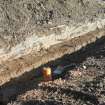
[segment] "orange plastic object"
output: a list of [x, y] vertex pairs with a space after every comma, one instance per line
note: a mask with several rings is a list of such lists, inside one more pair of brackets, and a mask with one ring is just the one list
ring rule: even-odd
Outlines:
[[43, 75], [44, 81], [51, 81], [52, 79], [52, 72], [50, 67], [44, 67], [43, 70]]

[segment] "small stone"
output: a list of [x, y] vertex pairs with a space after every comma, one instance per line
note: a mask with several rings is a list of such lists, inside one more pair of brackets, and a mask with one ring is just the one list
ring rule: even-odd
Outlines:
[[103, 84], [104, 85], [101, 81], [100, 83], [100, 88], [103, 88]]
[[88, 68], [84, 65], [83, 64], [83, 69], [87, 70], [86, 69]]

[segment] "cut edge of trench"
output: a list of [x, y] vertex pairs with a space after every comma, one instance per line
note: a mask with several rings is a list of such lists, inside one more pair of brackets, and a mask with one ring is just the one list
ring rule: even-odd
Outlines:
[[[22, 77], [22, 75], [24, 76], [30, 72], [34, 69], [34, 70], [42, 66], [42, 65], [49, 64], [49, 62], [54, 62], [56, 60], [61, 58], [66, 55], [72, 55], [72, 54], [77, 52], [82, 49], [85, 49], [86, 46], [92, 46], [90, 45], [95, 44], [101, 42], [104, 38], [105, 40], [105, 30], [103, 29], [99, 29], [101, 30], [97, 30], [86, 34], [87, 35], [80, 36], [64, 42], [60, 44], [58, 44], [54, 46], [53, 46], [46, 51], [47, 50], [42, 50], [38, 55], [34, 55], [34, 52], [32, 56], [32, 54], [27, 57], [27, 55], [22, 58], [23, 57], [21, 57], [17, 59], [15, 59], [11, 61], [4, 62], [5, 66], [6, 64], [7, 70], [5, 72], [1, 73], [0, 74], [0, 82], [1, 82], [0, 84], [1, 86], [5, 84], [10, 83], [10, 81], [15, 80], [15, 79], [18, 80], [17, 78]], [[25, 79], [27, 77], [26, 75]]]
[[[5, 90], [5, 88], [10, 87], [13, 85], [23, 83], [23, 85], [25, 81], [32, 78], [29, 77], [33, 77], [36, 71], [40, 69], [41, 67], [49, 65], [49, 66], [53, 66], [51, 65], [54, 64], [60, 60], [64, 59], [67, 56], [71, 56], [72, 59], [74, 59], [72, 58], [80, 53], [83, 53], [84, 52], [84, 48], [85, 50], [89, 48], [89, 49], [94, 47], [96, 45], [103, 43], [104, 40], [105, 42], [105, 31], [101, 32], [103, 31], [99, 32], [100, 31], [93, 33], [92, 34], [88, 33], [87, 36], [79, 37], [80, 38], [75, 38], [70, 41], [68, 41], [64, 43], [57, 46], [53, 46], [53, 48], [52, 46], [53, 50], [51, 49], [49, 50], [50, 52], [46, 53], [46, 55], [42, 58], [42, 62], [44, 60], [46, 56], [50, 58], [52, 56], [54, 56], [54, 53], [55, 55], [56, 56], [49, 60], [48, 58], [44, 63], [40, 62], [42, 64], [38, 65], [37, 63], [36, 67], [34, 64], [34, 69], [29, 70], [31, 71], [26, 72], [20, 76], [15, 78], [13, 78], [8, 82], [7, 82], [0, 86], [0, 89]], [[58, 52], [58, 54], [56, 54], [55, 52], [55, 48]], [[1, 99], [0, 102], [3, 103], [5, 102]], [[51, 55], [48, 55], [48, 53], [49, 53], [51, 52]], [[79, 45], [80, 43], [80, 47], [78, 47]], [[25, 89], [24, 91], [21, 92], [24, 93]], [[42, 54], [41, 58], [43, 56]], [[19, 92], [18, 95], [20, 94]]]

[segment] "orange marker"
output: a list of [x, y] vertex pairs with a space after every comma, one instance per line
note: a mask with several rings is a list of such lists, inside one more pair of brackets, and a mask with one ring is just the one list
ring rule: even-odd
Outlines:
[[44, 81], [51, 81], [52, 79], [52, 72], [50, 67], [44, 67], [43, 70], [43, 75]]

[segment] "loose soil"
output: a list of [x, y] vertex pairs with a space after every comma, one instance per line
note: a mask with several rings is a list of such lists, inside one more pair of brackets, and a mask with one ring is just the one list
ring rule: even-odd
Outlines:
[[[38, 72], [33, 72], [37, 70], [34, 70], [30, 73], [28, 72], [24, 74], [20, 77], [17, 77], [19, 71], [23, 72], [22, 71], [24, 67], [32, 65], [34, 61], [41, 61], [40, 64], [42, 64], [42, 60], [45, 64], [45, 59], [42, 59], [42, 56], [49, 56], [46, 54], [50, 54], [50, 52], [45, 51], [41, 57], [37, 59], [33, 59], [37, 56], [35, 54], [29, 56], [24, 59], [20, 58], [18, 62], [15, 60], [11, 63], [12, 62], [5, 63], [0, 71], [5, 71], [0, 76], [0, 84], [9, 81], [0, 87], [0, 104], [17, 105], [21, 104], [24, 105], [34, 104], [38, 105], [43, 104], [53, 104], [57, 105], [60, 104], [83, 105], [96, 105], [100, 104], [100, 105], [104, 104], [105, 99], [104, 98], [104, 94], [105, 94], [104, 90], [105, 86], [104, 86], [105, 52], [105, 39], [103, 42], [94, 46], [84, 48], [80, 51], [69, 55], [66, 52], [66, 55], [54, 61], [53, 61], [41, 66], [50, 66], [54, 68], [58, 65], [66, 65], [74, 63], [78, 66], [73, 68], [68, 68], [67, 72], [59, 78], [53, 81], [44, 83], [45, 82], [38, 81], [36, 75], [41, 75], [40, 70], [41, 67], [38, 68]], [[79, 26], [81, 26], [85, 24], [97, 22], [104, 19], [105, 17], [104, 12], [105, 14], [105, 4], [104, 0], [65, 0], [0, 0], [0, 24], [1, 22], [0, 31], [0, 53], [8, 53], [13, 48], [23, 42], [29, 37], [34, 34], [39, 37], [51, 35], [53, 33], [57, 35], [61, 34], [62, 30], [57, 29], [49, 31], [50, 28], [56, 27], [61, 25], [65, 25], [71, 27], [76, 27], [77, 30]], [[72, 51], [71, 46], [67, 46], [64, 45], [63, 49], [61, 45], [58, 50], [57, 47], [52, 48], [56, 55], [57, 53], [57, 58], [62, 55], [61, 52], [68, 50], [69, 47]], [[83, 76], [75, 77], [70, 72], [78, 69], [79, 68], [82, 75]], [[82, 65], [86, 65], [86, 69], [83, 69]], [[101, 28], [100, 22], [96, 24]], [[51, 50], [53, 58], [56, 58]], [[91, 41], [86, 38], [88, 42], [83, 41], [87, 43]], [[55, 52], [56, 48], [59, 53]], [[72, 45], [77, 45], [77, 42]], [[76, 47], [72, 46], [73, 50]], [[13, 79], [13, 76], [18, 78]], [[96, 32], [97, 36], [99, 34]], [[50, 60], [47, 59], [46, 62]], [[48, 58], [51, 60], [51, 57]], [[32, 74], [33, 73], [33, 78], [31, 74]], [[35, 65], [39, 65], [39, 63]], [[7, 75], [9, 75], [7, 79]], [[27, 46], [27, 44], [24, 45]], [[39, 55], [40, 57], [40, 52]]]
[[[70, 55], [65, 55], [64, 57], [53, 62], [50, 62], [44, 66], [48, 65], [53, 68], [57, 66], [58, 65], [67, 65], [73, 63], [77, 64], [76, 65], [76, 67], [70, 68], [66, 71], [66, 73], [59, 78], [56, 79], [52, 81], [46, 82], [41, 81], [37, 82], [36, 83], [37, 78], [33, 77], [29, 80], [22, 83], [18, 81], [19, 82], [12, 83], [1, 87], [4, 93], [3, 99], [9, 103], [6, 105], [105, 105], [105, 40], [94, 45], [88, 46], [84, 48], [77, 52]], [[77, 70], [78, 68], [82, 75], [80, 75], [74, 76], [70, 73], [76, 70]], [[13, 94], [11, 93], [14, 91], [15, 91]], [[10, 91], [11, 89], [12, 91], [12, 92]], [[86, 68], [83, 67], [85, 66]]]

